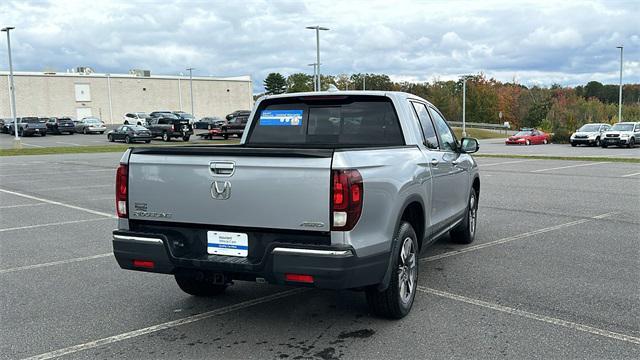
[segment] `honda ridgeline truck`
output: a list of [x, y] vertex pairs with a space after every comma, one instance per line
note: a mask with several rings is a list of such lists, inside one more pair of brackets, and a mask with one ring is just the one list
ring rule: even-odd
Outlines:
[[129, 149], [123, 156], [116, 175], [116, 202], [118, 229], [113, 231], [113, 247], [116, 260], [123, 269], [172, 274], [182, 290], [197, 297], [221, 294], [234, 279], [332, 289], [364, 289], [371, 311], [382, 317], [401, 318], [410, 311], [416, 292], [420, 250], [448, 232], [455, 242], [470, 244], [475, 237], [480, 181], [476, 163], [470, 154], [478, 150], [478, 141], [469, 137], [458, 141], [442, 115], [431, 103], [411, 94], [396, 92], [357, 91], [301, 93], [262, 97], [256, 104], [240, 144], [231, 146], [139, 147]]

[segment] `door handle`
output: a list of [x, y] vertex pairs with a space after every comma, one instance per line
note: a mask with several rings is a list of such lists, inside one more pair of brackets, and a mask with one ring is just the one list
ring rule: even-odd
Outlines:
[[439, 163], [440, 162], [436, 159], [432, 159], [431, 161], [431, 165], [433, 166], [437, 166]]
[[210, 165], [210, 170], [214, 175], [225, 176], [232, 176], [235, 170], [235, 164], [232, 162], [211, 162]]

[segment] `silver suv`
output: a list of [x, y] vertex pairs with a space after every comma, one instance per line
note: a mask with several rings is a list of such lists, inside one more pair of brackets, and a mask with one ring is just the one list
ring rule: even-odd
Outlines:
[[621, 122], [614, 125], [607, 131], [602, 134], [601, 145], [604, 149], [610, 145], [625, 146], [631, 148], [640, 141], [640, 122]]
[[610, 129], [611, 125], [603, 123], [593, 123], [589, 124], [584, 125], [574, 133], [571, 135], [570, 142], [571, 146], [576, 146], [582, 144], [590, 146], [600, 146], [601, 144], [602, 133]]

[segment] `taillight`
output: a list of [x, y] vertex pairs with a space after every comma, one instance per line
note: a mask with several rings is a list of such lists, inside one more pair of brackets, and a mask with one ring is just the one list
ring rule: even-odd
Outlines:
[[332, 223], [332, 230], [337, 231], [349, 231], [353, 229], [361, 216], [364, 191], [362, 177], [358, 170], [351, 169], [345, 170], [332, 170], [332, 215], [331, 219]]
[[128, 178], [128, 165], [122, 164], [117, 168], [116, 177], [116, 206], [117, 216], [120, 218], [127, 218], [128, 216], [127, 212]]

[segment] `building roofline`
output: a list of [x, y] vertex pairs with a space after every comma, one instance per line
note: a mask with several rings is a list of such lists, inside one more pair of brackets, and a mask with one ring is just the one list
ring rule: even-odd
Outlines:
[[[181, 76], [177, 75], [152, 75], [148, 77], [141, 76], [137, 76], [130, 74], [118, 74], [96, 73], [85, 74], [79, 73], [55, 72], [34, 72], [14, 71], [14, 76], [33, 76], [56, 77], [66, 77], [89, 78], [104, 78], [108, 77], [113, 78], [149, 79], [179, 80], [189, 80], [189, 76], [185, 75]], [[224, 81], [251, 82], [251, 78], [249, 74], [244, 76], [226, 77], [194, 76], [193, 75], [193, 80], [215, 81]], [[0, 71], [0, 75], [9, 75], [9, 71]]]

